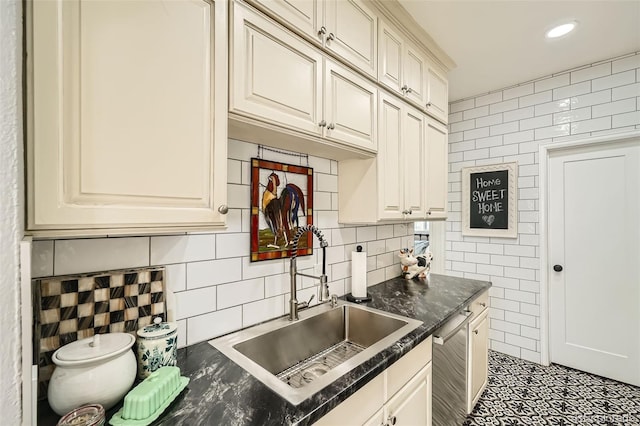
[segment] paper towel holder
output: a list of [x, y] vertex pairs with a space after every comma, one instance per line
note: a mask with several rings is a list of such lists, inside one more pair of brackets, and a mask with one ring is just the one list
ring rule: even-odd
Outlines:
[[[355, 303], [362, 303], [367, 302], [372, 300], [372, 299], [369, 295], [367, 289], [367, 293], [366, 296], [362, 297], [356, 297], [351, 293], [349, 293], [345, 296], [347, 301]], [[362, 247], [363, 246], [359, 245], [355, 248], [357, 252], [362, 252]]]

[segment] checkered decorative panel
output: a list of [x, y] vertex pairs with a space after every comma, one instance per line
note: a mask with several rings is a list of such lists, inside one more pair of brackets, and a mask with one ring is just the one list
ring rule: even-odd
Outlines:
[[166, 321], [164, 277], [164, 268], [147, 268], [141, 269], [109, 272], [96, 274], [33, 279], [34, 297], [34, 356], [39, 367], [39, 398], [46, 397], [48, 382], [55, 366], [52, 360], [53, 353], [60, 347], [71, 342], [98, 334], [113, 332], [127, 332], [135, 334], [138, 329], [152, 323], [152, 319], [159, 316]]

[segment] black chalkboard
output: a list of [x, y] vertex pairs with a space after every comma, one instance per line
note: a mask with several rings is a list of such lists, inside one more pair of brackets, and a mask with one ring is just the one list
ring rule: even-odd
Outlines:
[[508, 229], [509, 196], [508, 195], [509, 181], [508, 170], [495, 171], [476, 173], [470, 173], [470, 191], [469, 195], [470, 199], [470, 228], [481, 229]]

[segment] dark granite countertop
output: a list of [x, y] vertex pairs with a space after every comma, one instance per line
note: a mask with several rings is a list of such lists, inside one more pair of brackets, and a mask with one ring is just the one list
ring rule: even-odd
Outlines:
[[[440, 326], [490, 286], [489, 282], [432, 274], [425, 280], [406, 280], [398, 277], [368, 288], [372, 300], [366, 306], [421, 320], [423, 324], [394, 344], [340, 378], [310, 398], [295, 406], [286, 401], [206, 342], [199, 343], [179, 350], [178, 362], [182, 375], [191, 378], [188, 387], [153, 425], [262, 425], [311, 424], [317, 420], [347, 398], [430, 335]], [[55, 425], [55, 421], [46, 422], [43, 413], [39, 413], [39, 424]], [[107, 413], [108, 418], [118, 407]]]

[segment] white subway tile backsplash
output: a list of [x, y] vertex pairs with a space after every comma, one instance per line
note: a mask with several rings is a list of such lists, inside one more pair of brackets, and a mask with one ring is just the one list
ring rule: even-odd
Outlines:
[[474, 119], [470, 119], [465, 121], [453, 123], [450, 124], [450, 130], [452, 133], [461, 132], [475, 128], [475, 121]]
[[491, 136], [497, 135], [501, 135], [509, 133], [518, 132], [519, 130], [519, 122], [513, 121], [515, 122], [504, 123], [504, 124], [496, 125], [489, 127]]
[[596, 79], [592, 81], [592, 89], [594, 92], [597, 91], [626, 85], [631, 84], [636, 82], [636, 74], [635, 70], [630, 70], [623, 72], [614, 74], [609, 76]]
[[512, 145], [507, 145], [495, 147], [490, 148], [490, 157], [492, 158], [499, 157], [507, 155], [513, 155], [518, 154], [519, 148], [517, 144], [510, 144]]
[[128, 237], [126, 238], [99, 238], [91, 239], [59, 240], [55, 241], [55, 251], [53, 269], [54, 275], [62, 275], [123, 269], [144, 266], [149, 266], [149, 237]]
[[485, 105], [494, 104], [502, 101], [502, 92], [494, 92], [496, 93], [491, 93], [486, 95], [478, 96], [475, 100], [475, 105], [476, 107], [480, 107]]
[[491, 115], [484, 117], [480, 117], [476, 119], [476, 127], [485, 127], [497, 124], [501, 124], [503, 121], [503, 115], [502, 113], [499, 113]]
[[543, 116], [538, 116], [534, 118], [520, 120], [520, 130], [524, 131], [525, 130], [536, 129], [542, 127], [551, 126], [553, 123], [553, 119], [552, 115], [545, 115]]
[[213, 285], [236, 281], [242, 279], [242, 263], [241, 258], [231, 258], [229, 259], [214, 260], [208, 261], [192, 262], [187, 264], [187, 288], [192, 289], [211, 286]]
[[228, 159], [227, 164], [227, 183], [240, 184], [242, 183], [242, 162], [238, 160]]
[[216, 258], [220, 259], [224, 258], [248, 256], [250, 253], [250, 235], [246, 233], [224, 233], [216, 236]]
[[513, 99], [509, 100], [505, 100], [505, 101], [490, 105], [490, 114], [496, 114], [518, 109], [518, 99]]
[[536, 93], [554, 89], [559, 87], [566, 86], [570, 84], [570, 73], [565, 73], [557, 76], [547, 78], [534, 82], [534, 90]]
[[537, 93], [530, 95], [524, 96], [519, 98], [519, 107], [522, 108], [532, 106], [538, 104], [552, 101], [553, 97], [553, 94], [551, 90], [546, 91]]
[[[546, 127], [539, 127], [534, 130], [535, 139], [546, 139], [569, 135], [571, 132], [571, 123], [567, 123], [563, 124]], [[544, 116], [550, 118], [552, 116]]]
[[200, 342], [212, 339], [219, 336], [242, 328], [242, 307], [238, 306], [229, 309], [221, 310], [187, 319], [187, 344], [190, 345]]
[[571, 83], [578, 83], [583, 81], [592, 80], [604, 76], [611, 74], [611, 62], [601, 64], [587, 67], [571, 72]]
[[615, 101], [617, 100], [640, 96], [640, 82], [636, 83], [611, 89], [611, 100]]
[[530, 141], [534, 141], [534, 130], [527, 130], [503, 135], [503, 140], [505, 145], [510, 144]]
[[636, 112], [631, 112], [617, 115], [612, 117], [612, 127], [621, 127], [635, 125], [640, 125], [640, 111], [634, 111]]
[[586, 108], [581, 108], [564, 111], [553, 114], [553, 124], [556, 125], [564, 124], [576, 121], [591, 119], [591, 107], [584, 107]]
[[256, 262], [251, 262], [247, 256], [242, 259], [242, 279], [249, 279], [284, 273], [284, 260], [272, 260]]
[[585, 94], [591, 92], [591, 81], [585, 81], [583, 82], [562, 87], [553, 89], [553, 100], [559, 100]]
[[31, 267], [31, 272], [32, 278], [45, 277], [53, 275], [54, 259], [54, 240], [41, 240], [32, 242]]
[[242, 326], [247, 327], [262, 322], [285, 315], [285, 298], [283, 295], [264, 299], [242, 305]]
[[502, 116], [505, 123], [507, 122], [520, 120], [533, 117], [535, 111], [533, 106], [529, 106], [531, 107], [521, 108], [516, 110], [508, 111], [504, 112]]
[[515, 335], [507, 333], [505, 333], [505, 343], [509, 344], [533, 351], [537, 350], [536, 349], [536, 340], [525, 337]]
[[463, 119], [466, 120], [470, 120], [479, 117], [487, 116], [489, 113], [489, 107], [487, 106], [482, 106], [473, 109], [465, 110], [463, 113]]
[[474, 108], [475, 106], [475, 99], [469, 99], [467, 100], [461, 101], [453, 103], [449, 106], [449, 109], [450, 113], [454, 113], [465, 110]]
[[183, 291], [175, 294], [176, 302], [176, 319], [179, 320], [211, 312], [216, 310], [216, 287], [209, 287], [207, 288]]
[[636, 53], [627, 57], [616, 60], [612, 62], [612, 73], [617, 73], [629, 70], [631, 69], [640, 68], [640, 54]]
[[480, 128], [477, 128], [472, 130], [468, 130], [464, 132], [464, 136], [465, 140], [474, 139], [490, 136], [490, 128], [484, 127]]
[[263, 277], [226, 284], [224, 284], [217, 286], [217, 309], [222, 309], [262, 299], [265, 297], [265, 281]]
[[335, 175], [326, 174], [322, 173], [316, 173], [315, 175], [317, 179], [317, 186], [315, 189], [316, 191], [333, 192], [337, 192], [338, 186], [338, 177]]
[[203, 235], [163, 236], [151, 237], [150, 246], [150, 258], [151, 265], [157, 265], [188, 262], [211, 259], [215, 258], [215, 235], [211, 234]]
[[578, 96], [576, 96], [571, 99], [572, 109], [590, 106], [604, 103], [611, 102], [612, 98], [612, 90], [616, 89], [609, 89], [601, 91], [590, 93]]
[[591, 106], [593, 118], [604, 116], [615, 115], [635, 111], [636, 109], [636, 99], [632, 98], [627, 98], [629, 99], [625, 99], [613, 102], [597, 105]]
[[167, 288], [174, 292], [178, 292], [186, 290], [186, 264], [174, 264], [172, 265], [167, 265], [165, 268], [165, 281]]
[[[372, 241], [377, 239], [377, 230], [376, 226], [365, 226], [356, 228], [356, 241], [359, 245], [365, 242]], [[406, 235], [406, 226], [404, 226], [401, 232], [398, 227], [400, 235]], [[394, 234], [397, 235], [394, 230]]]
[[227, 203], [229, 208], [250, 208], [250, 186], [233, 184], [227, 184]]
[[506, 100], [520, 97], [528, 95], [534, 93], [534, 83], [529, 83], [527, 84], [519, 85], [515, 87], [503, 90], [503, 98], [506, 102]]
[[594, 119], [581, 121], [571, 122], [571, 133], [572, 135], [608, 129], [610, 129], [612, 124], [612, 117], [601, 117]]

